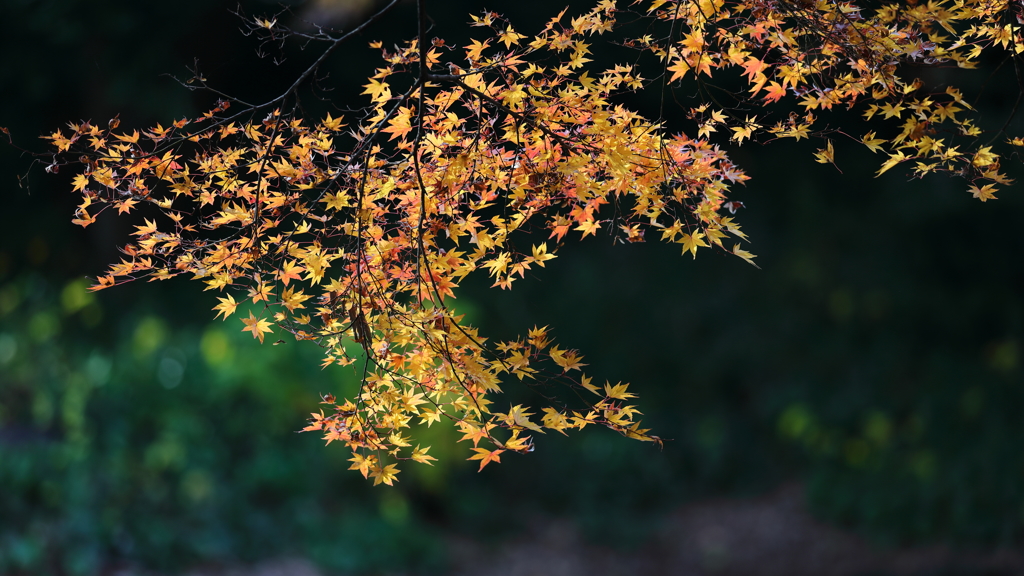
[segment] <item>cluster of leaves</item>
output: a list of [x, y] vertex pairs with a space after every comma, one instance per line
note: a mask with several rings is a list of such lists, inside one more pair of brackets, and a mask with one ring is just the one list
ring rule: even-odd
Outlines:
[[[740, 143], [763, 132], [768, 138], [847, 137], [887, 156], [877, 174], [884, 173], [898, 164], [913, 161], [912, 174], [918, 178], [933, 172], [944, 172], [969, 178], [971, 194], [983, 201], [994, 198], [995, 186], [1012, 182], [1000, 171], [1000, 157], [990, 144], [977, 144], [982, 131], [969, 115], [974, 110], [954, 85], [938, 90], [912, 75], [925, 65], [975, 68], [985, 47], [1008, 49], [1016, 67], [1016, 55], [1024, 51], [1020, 3], [984, 0], [889, 3], [872, 10], [851, 2], [754, 0], [733, 3], [722, 0], [675, 2], [656, 0], [649, 7], [656, 17], [679, 25], [678, 41], [668, 44], [648, 36], [637, 42], [667, 61], [672, 82], [693, 75], [706, 93], [705, 103], [690, 110], [700, 124], [699, 134], [712, 133], [720, 123], [731, 127], [731, 140]], [[852, 109], [862, 101], [866, 132], [860, 135], [822, 125], [818, 115], [836, 108]], [[773, 124], [755, 113], [739, 118], [739, 113], [759, 104], [763, 108], [791, 97], [803, 111]], [[746, 93], [735, 93], [710, 86], [701, 79], [730, 68], [740, 70]], [[815, 155], [817, 162], [836, 164], [831, 139]], [[1009, 145], [1023, 146], [1024, 139], [1007, 137]], [[884, 121], [877, 129], [869, 123], [872, 119]]]
[[[955, 89], [925, 95], [923, 82], [904, 80], [898, 66], [905, 62], [972, 64], [985, 46], [1019, 47], [1019, 26], [1002, 23], [1015, 14], [1010, 3], [985, 0], [883, 6], [870, 14], [850, 2], [651, 0], [642, 14], [621, 10], [610, 0], [567, 22], [563, 12], [529, 38], [493, 12], [472, 17], [487, 37], [460, 48], [427, 37], [425, 6], [420, 0], [418, 37], [383, 53], [383, 64], [364, 87], [370, 103], [351, 118], [303, 119], [295, 91], [337, 47], [367, 25], [342, 35], [297, 33], [272, 19], [251, 19], [249, 29], [269, 42], [297, 35], [329, 46], [285, 94], [261, 105], [223, 95], [216, 107], [201, 117], [130, 133], [83, 122], [49, 136], [58, 153], [53, 165], [79, 164], [73, 187], [84, 197], [73, 222], [87, 227], [105, 208], [127, 213], [145, 203], [160, 213], [138, 228], [124, 259], [98, 280], [97, 290], [144, 277], [154, 280], [187, 274], [226, 294], [215, 309], [226, 318], [235, 312], [237, 293], [265, 307], [241, 321], [260, 342], [276, 328], [325, 347], [324, 365], [362, 363], [362, 388], [353, 399], [324, 398], [329, 411], [316, 413], [306, 430], [318, 430], [353, 449], [352, 468], [379, 483], [392, 484], [401, 460], [430, 463], [429, 448], [416, 445], [405, 429], [448, 419], [470, 440], [481, 469], [506, 451], [532, 451], [532, 434], [602, 425], [634, 439], [659, 441], [640, 425], [626, 385], [593, 386], [578, 352], [554, 345], [547, 328], [535, 328], [518, 340], [490, 343], [449, 306], [465, 276], [483, 268], [501, 289], [551, 260], [565, 239], [608, 231], [621, 242], [642, 242], [649, 231], [693, 254], [712, 245], [750, 261], [754, 256], [726, 237], [746, 238], [730, 215], [729, 186], [748, 179], [711, 140], [718, 126], [727, 126], [738, 144], [759, 135], [797, 138], [845, 133], [816, 126], [814, 113], [870, 100], [864, 116], [904, 122], [899, 135], [884, 139], [870, 132], [858, 140], [889, 155], [880, 173], [905, 160], [918, 160], [915, 174], [949, 171], [971, 178], [973, 194], [985, 201], [1005, 178], [989, 145], [962, 152], [950, 139], [981, 133], [963, 113], [971, 109]], [[650, 85], [635, 65], [616, 65], [592, 72], [587, 66], [592, 38], [613, 30], [623, 12], [650, 19], [652, 28], [669, 32], [622, 41], [659, 57], [662, 84], [697, 80], [702, 103], [689, 111], [698, 122], [697, 137], [667, 134], [662, 125], [613, 102], [618, 94]], [[505, 378], [529, 383], [546, 402], [538, 421], [524, 405], [492, 409]], [[791, 93], [806, 110], [770, 127], [743, 109], [780, 103]], [[733, 93], [707, 83], [719, 69], [743, 68], [750, 95]], [[817, 160], [833, 162], [831, 141]], [[366, 25], [380, 18], [398, 2], [391, 2]], [[198, 74], [192, 85], [210, 89]]]

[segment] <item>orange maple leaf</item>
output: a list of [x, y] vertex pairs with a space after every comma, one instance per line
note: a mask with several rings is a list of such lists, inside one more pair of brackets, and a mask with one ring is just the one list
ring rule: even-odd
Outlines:
[[505, 451], [502, 449], [498, 449], [491, 451], [484, 448], [472, 448], [477, 453], [466, 460], [481, 460], [478, 472], [483, 470], [486, 465], [493, 461], [494, 462], [500, 463], [500, 454]]
[[401, 107], [399, 113], [389, 121], [389, 126], [381, 130], [383, 132], [392, 134], [388, 140], [392, 140], [396, 138], [403, 137], [410, 132], [412, 128], [411, 123], [411, 119], [412, 109], [405, 107]]
[[764, 96], [765, 101], [769, 103], [776, 102], [786, 95], [786, 88], [777, 82], [773, 81], [767, 86], [767, 95]]

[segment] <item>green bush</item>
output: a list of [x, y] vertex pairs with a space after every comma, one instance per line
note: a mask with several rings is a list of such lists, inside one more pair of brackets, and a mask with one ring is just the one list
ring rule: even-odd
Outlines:
[[347, 471], [346, 452], [337, 446], [325, 450], [318, 436], [294, 434], [302, 425], [302, 415], [317, 409], [318, 394], [352, 387], [346, 370], [320, 371], [316, 348], [288, 345], [260, 347], [230, 323], [174, 323], [154, 314], [159, 307], [118, 305], [123, 293], [100, 299], [86, 291], [83, 280], [56, 287], [37, 277], [25, 275], [0, 287], [0, 439], [0, 574], [92, 574], [119, 561], [170, 570], [213, 561], [245, 561], [285, 554], [300, 554], [337, 569], [357, 571], [376, 566], [430, 566], [440, 560], [440, 548], [409, 511], [402, 491], [370, 491], [359, 476]]

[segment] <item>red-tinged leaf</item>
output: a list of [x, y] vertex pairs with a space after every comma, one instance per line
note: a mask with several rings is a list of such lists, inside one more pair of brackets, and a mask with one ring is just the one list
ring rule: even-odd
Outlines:
[[764, 96], [764, 100], [769, 103], [777, 102], [786, 95], [786, 88], [777, 82], [773, 81], [767, 85], [766, 91], [766, 95]]
[[467, 459], [470, 460], [481, 460], [478, 472], [483, 470], [485, 466], [491, 462], [501, 463], [499, 455], [505, 451], [504, 449], [489, 450], [482, 448], [472, 448], [477, 453]]

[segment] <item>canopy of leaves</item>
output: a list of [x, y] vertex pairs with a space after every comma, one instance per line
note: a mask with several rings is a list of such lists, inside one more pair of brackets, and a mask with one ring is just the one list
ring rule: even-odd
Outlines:
[[[491, 343], [449, 305], [468, 274], [485, 272], [502, 289], [551, 260], [565, 241], [605, 232], [622, 242], [642, 242], [649, 233], [693, 255], [710, 246], [752, 261], [729, 199], [730, 186], [748, 179], [721, 148], [728, 143], [814, 136], [826, 140], [815, 160], [836, 163], [831, 137], [849, 137], [884, 155], [878, 174], [906, 162], [915, 176], [941, 171], [968, 178], [972, 195], [985, 202], [1007, 180], [995, 142], [1024, 146], [1024, 140], [997, 133], [983, 143], [970, 106], [955, 87], [934, 87], [906, 73], [918, 65], [972, 67], [988, 48], [1008, 51], [1015, 62], [1022, 45], [1019, 4], [989, 0], [910, 2], [867, 9], [849, 2], [652, 0], [621, 7], [605, 0], [579, 17], [557, 16], [530, 38], [493, 12], [471, 17], [482, 38], [457, 48], [427, 37], [425, 5], [421, 0], [417, 38], [382, 52], [382, 65], [364, 86], [368, 105], [344, 117], [304, 118], [294, 89], [316, 74], [320, 62], [365, 25], [347, 34], [297, 32], [266, 18], [249, 20], [250, 31], [270, 42], [294, 36], [326, 45], [321, 56], [284, 95], [258, 105], [222, 94], [216, 107], [201, 117], [179, 119], [141, 131], [82, 122], [48, 136], [57, 153], [50, 168], [77, 165], [73, 187], [83, 198], [73, 222], [88, 227], [104, 209], [128, 214], [142, 205], [156, 212], [138, 228], [123, 260], [98, 279], [97, 290], [144, 277], [153, 280], [188, 275], [225, 294], [214, 309], [226, 319], [244, 298], [264, 308], [241, 321], [255, 339], [282, 331], [325, 348], [324, 366], [361, 363], [362, 389], [353, 399], [323, 398], [328, 412], [315, 413], [308, 427], [353, 449], [352, 468], [379, 483], [394, 483], [400, 460], [434, 460], [407, 432], [411, 425], [450, 420], [472, 444], [481, 469], [506, 451], [531, 452], [534, 434], [602, 425], [634, 439], [659, 441], [641, 426], [626, 384], [593, 385], [578, 352], [554, 345], [549, 329], [536, 327], [519, 339]], [[620, 93], [672, 85], [696, 86], [688, 115], [697, 123], [693, 135], [668, 134], [660, 123], [615, 103]], [[613, 39], [637, 51], [636, 64], [589, 69], [591, 43], [628, 20], [646, 22], [650, 33]], [[538, 412], [521, 405], [497, 409], [492, 400], [510, 382], [528, 382], [547, 402]], [[859, 132], [826, 122], [832, 111], [858, 110], [866, 121]], [[741, 91], [716, 86], [711, 80], [745, 84]], [[190, 84], [212, 90], [198, 73]], [[366, 24], [379, 20], [397, 3], [392, 2]]]

